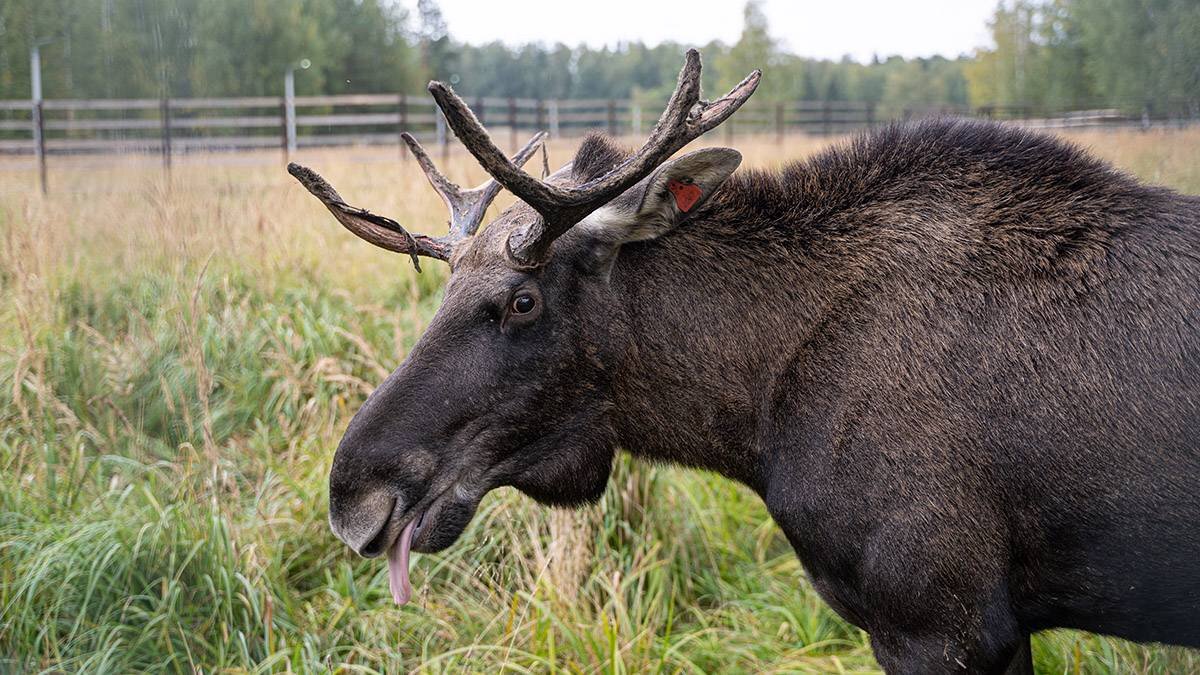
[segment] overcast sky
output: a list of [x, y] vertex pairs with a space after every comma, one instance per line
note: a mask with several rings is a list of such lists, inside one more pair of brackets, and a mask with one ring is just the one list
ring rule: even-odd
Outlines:
[[[455, 39], [477, 44], [500, 40], [513, 45], [531, 42], [601, 45], [637, 40], [653, 45], [666, 40], [699, 45], [714, 39], [735, 43], [741, 30], [743, 1], [679, 0], [668, 2], [641, 0], [440, 0], [439, 4]], [[988, 43], [987, 23], [998, 0], [766, 0], [764, 7], [773, 34], [789, 52], [810, 57], [838, 59], [847, 54], [860, 61], [868, 61], [873, 54], [911, 57], [940, 54], [953, 57]]]

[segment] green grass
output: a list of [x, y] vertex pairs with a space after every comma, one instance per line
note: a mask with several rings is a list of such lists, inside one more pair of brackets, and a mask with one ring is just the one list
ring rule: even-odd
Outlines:
[[[0, 587], [0, 672], [553, 672], [877, 672], [866, 634], [838, 619], [813, 592], [785, 539], [752, 493], [704, 473], [619, 462], [603, 502], [578, 514], [546, 510], [508, 489], [491, 494], [461, 541], [445, 553], [415, 559], [416, 600], [402, 609], [391, 604], [383, 563], [356, 558], [328, 532], [326, 478], [333, 449], [350, 416], [373, 386], [402, 358], [434, 311], [445, 272], [435, 268], [418, 277], [395, 259], [354, 242], [272, 168], [261, 170], [181, 169], [171, 192], [145, 172], [132, 171], [140, 188], [125, 194], [68, 193], [48, 199], [0, 193]], [[1058, 631], [1034, 641], [1039, 671], [1049, 673], [1196, 672], [1200, 659], [1188, 652]], [[432, 201], [400, 202], [394, 191], [425, 190], [414, 170], [389, 167], [342, 192], [405, 219], [443, 220]], [[95, 176], [62, 173], [57, 184], [92, 186]], [[1181, 153], [1179, 139], [1142, 152]]]
[[[406, 349], [417, 331], [399, 332], [388, 316], [314, 280], [259, 290], [248, 275], [209, 268], [197, 285], [198, 272], [63, 280], [52, 320], [34, 331], [31, 345], [7, 353], [0, 367], [0, 406], [6, 431], [0, 439], [0, 606], [3, 616], [0, 651], [19, 667], [113, 672], [312, 669], [491, 671], [503, 664], [515, 672], [758, 669], [872, 669], [865, 636], [835, 618], [809, 591], [797, 561], [754, 497], [725, 481], [689, 472], [620, 465], [605, 503], [571, 520], [589, 526], [588, 569], [570, 598], [548, 581], [552, 515], [510, 490], [490, 495], [463, 542], [446, 554], [417, 558], [418, 598], [410, 608], [392, 607], [381, 562], [357, 559], [326, 530], [326, 476], [330, 455], [345, 421], [383, 370], [378, 355]], [[423, 315], [432, 314], [436, 293], [419, 301]]]

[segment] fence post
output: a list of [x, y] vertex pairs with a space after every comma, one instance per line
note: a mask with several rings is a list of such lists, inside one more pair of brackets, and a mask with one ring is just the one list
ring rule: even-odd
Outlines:
[[545, 129], [545, 102], [540, 98], [536, 100], [535, 107], [536, 124], [535, 133], [539, 132]]
[[868, 102], [866, 108], [866, 122], [868, 128], [873, 128], [875, 123], [875, 102]]
[[555, 99], [551, 99], [548, 104], [549, 129], [551, 138], [558, 138], [560, 134], [559, 123], [559, 116], [558, 101]]
[[483, 97], [477, 97], [475, 107], [472, 109], [481, 125], [485, 125], [485, 101]]
[[294, 78], [294, 69], [290, 66], [285, 73], [285, 83], [284, 106], [286, 151], [289, 160], [296, 151], [297, 147], [296, 128]]
[[47, 167], [44, 126], [44, 106], [43, 101], [39, 100], [34, 103], [33, 110], [33, 128], [35, 139], [35, 150], [39, 164], [40, 184], [43, 195], [48, 194]]
[[823, 133], [828, 136], [832, 131], [832, 114], [830, 102], [826, 99], [823, 103], [822, 112]]
[[285, 101], [282, 97], [279, 104], [280, 109], [281, 147], [286, 161], [290, 161], [289, 140], [287, 130], [287, 106]]
[[400, 156], [402, 161], [407, 159], [406, 145], [400, 135], [407, 130], [407, 99], [406, 94], [400, 93], [398, 99], [398, 141]]
[[440, 148], [443, 161], [448, 157], [449, 149], [447, 127], [447, 123], [445, 118], [439, 107], [435, 104], [435, 113], [434, 113], [436, 129], [436, 136], [437, 142]]
[[777, 143], [782, 143], [785, 135], [785, 110], [783, 101], [776, 104], [776, 111], [775, 119]]
[[39, 165], [40, 183], [43, 195], [48, 194], [44, 126], [44, 109], [43, 105], [40, 60], [40, 48], [36, 40], [31, 49], [30, 58], [32, 117], [32, 130], [35, 149]]
[[161, 141], [161, 147], [164, 170], [169, 176], [172, 162], [172, 134], [170, 112], [170, 101], [169, 97], [165, 97], [161, 100], [160, 107]]
[[508, 101], [508, 123], [510, 130], [510, 147], [514, 153], [518, 147], [516, 105], [515, 99], [509, 96]]
[[636, 138], [641, 136], [642, 119], [641, 115], [642, 113], [640, 105], [633, 103], [631, 105], [631, 121], [632, 133]]
[[607, 103], [607, 120], [608, 132], [610, 136], [617, 136], [616, 121], [616, 113], [615, 100], [609, 99]]

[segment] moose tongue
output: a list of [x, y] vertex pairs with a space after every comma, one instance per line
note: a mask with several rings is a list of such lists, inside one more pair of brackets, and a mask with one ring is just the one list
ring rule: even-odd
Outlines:
[[404, 605], [411, 599], [412, 590], [409, 575], [409, 564], [410, 552], [415, 526], [418, 519], [414, 518], [406, 525], [401, 534], [388, 553], [389, 580], [392, 596], [397, 605]]

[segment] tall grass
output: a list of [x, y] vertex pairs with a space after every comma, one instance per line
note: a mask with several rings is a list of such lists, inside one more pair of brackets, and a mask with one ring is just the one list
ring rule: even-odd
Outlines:
[[[325, 478], [339, 434], [367, 393], [404, 357], [436, 307], [446, 272], [431, 265], [418, 277], [404, 260], [375, 250], [344, 232], [271, 159], [242, 166], [183, 162], [168, 183], [155, 166], [79, 160], [51, 171], [52, 196], [37, 196], [31, 170], [0, 167], [0, 671], [677, 672], [877, 672], [866, 635], [838, 619], [814, 594], [787, 543], [754, 495], [725, 480], [700, 473], [620, 462], [603, 502], [580, 514], [555, 513], [505, 489], [489, 496], [461, 542], [443, 554], [416, 558], [416, 602], [399, 609], [390, 603], [383, 563], [356, 558], [327, 531]], [[414, 167], [379, 151], [307, 156], [350, 200], [432, 232], [444, 222], [440, 204]], [[1200, 670], [1200, 659], [1187, 652], [1059, 632], [1036, 639], [1035, 656], [1044, 672], [1180, 672]], [[1152, 179], [1200, 193], [1200, 133], [1086, 136], [1097, 151]], [[738, 142], [754, 164], [770, 165], [814, 150], [818, 142], [796, 138], [781, 147], [769, 142]], [[451, 178], [466, 184], [482, 179], [475, 165], [458, 156], [450, 161]], [[554, 159], [564, 160], [570, 144], [554, 147]]]

